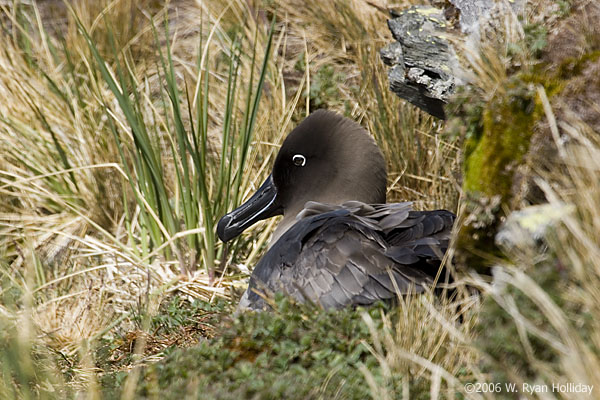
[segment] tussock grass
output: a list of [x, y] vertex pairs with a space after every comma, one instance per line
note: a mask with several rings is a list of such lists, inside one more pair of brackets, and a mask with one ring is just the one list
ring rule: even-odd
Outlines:
[[362, 315], [371, 333], [373, 344], [365, 344], [376, 357], [380, 365], [384, 378], [383, 382], [377, 381], [368, 369], [362, 368], [374, 398], [388, 399], [401, 398], [420, 398], [428, 394], [432, 398], [454, 398], [458, 392], [470, 399], [471, 394], [464, 391], [464, 382], [478, 380], [478, 354], [476, 350], [469, 347], [473, 339], [473, 334], [479, 302], [477, 298], [462, 294], [459, 299], [438, 298], [431, 293], [422, 296], [401, 298], [399, 306], [400, 311], [393, 320], [387, 315], [382, 316], [383, 329], [377, 328], [368, 314]]
[[[565, 126], [565, 132], [571, 139], [555, 169], [545, 173], [539, 182], [552, 206], [563, 211], [559, 220], [555, 222], [546, 238], [547, 249], [541, 254], [539, 244], [528, 241], [510, 251], [510, 262], [496, 266], [492, 283], [486, 283], [478, 278], [476, 282], [488, 297], [481, 313], [483, 330], [478, 341], [486, 355], [487, 371], [493, 379], [514, 381], [520, 384], [535, 381], [550, 387], [554, 384], [575, 384], [598, 385], [599, 348], [598, 323], [600, 312], [598, 300], [599, 269], [598, 264], [598, 225], [597, 204], [599, 191], [598, 184], [598, 159], [600, 149], [596, 133], [585, 129], [585, 125], [580, 125], [581, 130]], [[560, 393], [560, 398], [580, 398], [580, 393]]]
[[[527, 161], [527, 178], [543, 193], [542, 198], [559, 213], [555, 221], [551, 215], [539, 215], [535, 226], [548, 225], [538, 242], [531, 239], [531, 232], [525, 233], [527, 239], [505, 249], [503, 259], [496, 258], [493, 280], [475, 275], [471, 283], [480, 289], [484, 300], [473, 342], [480, 350], [483, 382], [516, 382], [519, 389], [523, 383], [546, 385], [551, 388], [553, 384], [598, 384], [598, 339], [596, 334], [598, 317], [597, 297], [598, 271], [597, 263], [598, 245], [598, 155], [599, 147], [597, 127], [589, 126], [589, 113], [575, 111], [574, 92], [567, 89], [576, 82], [578, 72], [556, 76], [565, 57], [576, 55], [569, 62], [580, 62], [582, 70], [598, 62], [593, 55], [600, 38], [583, 16], [599, 11], [590, 2], [570, 2], [572, 15], [570, 19], [581, 25], [571, 37], [573, 22], [566, 17], [570, 13], [555, 3], [539, 1], [526, 8], [524, 15], [517, 15], [509, 9], [499, 14], [497, 25], [488, 27], [487, 36], [480, 48], [464, 47], [465, 64], [470, 68], [471, 91], [476, 105], [485, 110], [498, 102], [517, 101], [522, 96], [532, 99], [544, 120], [532, 129], [547, 132], [543, 146], [536, 144], [532, 151], [539, 151]], [[570, 38], [569, 54], [561, 54], [561, 36]], [[512, 210], [528, 206], [526, 199], [520, 198], [511, 204]], [[558, 398], [582, 398], [580, 393], [553, 393]], [[597, 110], [597, 104], [589, 99], [585, 103], [593, 110]], [[552, 34], [554, 47], [543, 47]], [[586, 61], [591, 54], [594, 61]]]
[[[274, 37], [269, 31], [269, 25], [223, 22], [223, 16], [187, 3], [176, 9], [164, 9], [120, 0], [87, 7], [82, 3], [65, 6], [66, 25], [58, 27], [64, 35], [48, 35], [35, 5], [3, 6], [3, 19], [11, 28], [2, 34], [0, 90], [8, 100], [0, 108], [1, 161], [2, 309], [8, 326], [17, 326], [21, 313], [31, 319], [32, 343], [55, 350], [73, 367], [72, 385], [76, 388], [90, 388], [84, 366], [94, 364], [89, 345], [116, 328], [127, 329], [136, 313], [153, 314], [164, 296], [174, 291], [210, 301], [216, 296], [227, 297], [232, 275], [222, 268], [217, 275], [219, 245], [215, 241], [214, 225], [219, 216], [240, 202], [267, 172], [244, 166], [267, 164], [276, 147], [269, 144], [290, 111], [272, 115], [259, 106], [268, 71], [276, 70], [277, 60], [269, 57]], [[267, 80], [276, 94], [281, 80]], [[240, 258], [249, 252], [247, 243], [239, 248]], [[168, 15], [187, 12], [180, 22]], [[22, 352], [30, 354], [33, 349], [25, 347]], [[127, 22], [132, 9], [138, 10]], [[12, 375], [2, 375], [10, 382]]]
[[[221, 215], [249, 196], [265, 178], [282, 139], [298, 121], [316, 108], [331, 108], [367, 126], [383, 149], [389, 170], [389, 201], [414, 200], [418, 209], [459, 208], [462, 136], [392, 95], [378, 51], [390, 38], [385, 21], [387, 3], [350, 0], [335, 2], [174, 1], [166, 5], [156, 1], [105, 0], [91, 3], [82, 1], [49, 10], [47, 4], [16, 3], [0, 7], [0, 146], [0, 398], [53, 398], [151, 395], [174, 388], [179, 395], [204, 393], [202, 387], [222, 378], [209, 394], [216, 396], [226, 392], [227, 383], [255, 377], [252, 388], [238, 387], [228, 395], [269, 393], [270, 389], [302, 396], [370, 395], [374, 398], [483, 398], [464, 391], [463, 383], [499, 379], [528, 382], [583, 382], [600, 387], [598, 374], [600, 275], [598, 261], [599, 145], [595, 128], [549, 101], [543, 108], [561, 150], [554, 167], [531, 170], [551, 204], [572, 208], [546, 236], [544, 251], [533, 245], [512, 250], [498, 266], [494, 281], [469, 278], [480, 289], [482, 301], [460, 288], [454, 299], [437, 299], [431, 295], [402, 299], [396, 312], [378, 308], [333, 316], [283, 302], [277, 314], [247, 316], [215, 329], [230, 309], [214, 299], [230, 297], [262, 252], [276, 221], [260, 223], [226, 249], [214, 237], [214, 224]], [[554, 5], [542, 0], [530, 5], [522, 18], [504, 9], [478, 49], [465, 44], [464, 61], [474, 92], [473, 103], [485, 106], [514, 95], [506, 87], [515, 71], [535, 71], [545, 33], [530, 26], [554, 27], [560, 19]], [[581, 51], [597, 50], [596, 29], [582, 29]], [[182, 350], [161, 361], [184, 341], [204, 343], [192, 351]], [[314, 346], [298, 338], [299, 331], [316, 337]], [[334, 334], [339, 326], [355, 333], [346, 337]], [[198, 377], [178, 379], [190, 367]], [[282, 376], [307, 392], [277, 381]], [[479, 123], [474, 116], [463, 128]], [[320, 387], [309, 387], [318, 377]]]
[[[217, 218], [249, 196], [265, 177], [282, 137], [302, 118], [317, 107], [330, 107], [362, 122], [373, 133], [387, 155], [390, 171], [390, 199], [414, 199], [420, 208], [455, 207], [457, 196], [450, 172], [458, 161], [457, 148], [436, 136], [443, 126], [389, 94], [386, 74], [379, 60], [378, 49], [387, 37], [384, 12], [362, 1], [309, 6], [283, 3], [269, 10], [240, 1], [195, 3], [182, 1], [164, 7], [154, 2], [98, 1], [91, 6], [81, 1], [51, 9], [20, 3], [2, 8], [3, 22], [0, 91], [9, 101], [0, 104], [1, 193], [2, 320], [14, 329], [22, 317], [29, 321], [31, 336], [16, 345], [33, 371], [61, 371], [64, 378], [40, 389], [45, 373], [33, 378], [28, 371], [6, 371], [3, 377], [7, 394], [14, 378], [34, 385], [20, 385], [12, 395], [41, 394], [56, 387], [71, 394], [97, 391], [94, 348], [101, 341], [134, 329], [149, 330], [149, 318], [136, 322], [136, 315], [154, 315], [167, 294], [177, 292], [206, 300], [229, 296], [228, 286], [237, 285], [236, 264], [253, 265], [270, 234], [274, 222], [257, 225], [258, 240], [249, 231], [225, 253], [213, 234]], [[142, 361], [149, 337], [142, 335], [132, 348], [131, 366]], [[133, 394], [134, 383], [125, 383], [125, 396]], [[14, 336], [8, 335], [3, 345], [10, 347]], [[62, 23], [49, 23], [48, 14]], [[271, 17], [277, 21], [269, 35]]]

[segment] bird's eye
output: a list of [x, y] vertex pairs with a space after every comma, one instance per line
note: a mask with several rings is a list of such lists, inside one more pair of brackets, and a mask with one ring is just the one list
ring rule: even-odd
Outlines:
[[300, 167], [305, 165], [306, 163], [306, 159], [303, 155], [299, 154], [297, 154], [292, 157], [292, 160], [294, 164], [294, 165]]

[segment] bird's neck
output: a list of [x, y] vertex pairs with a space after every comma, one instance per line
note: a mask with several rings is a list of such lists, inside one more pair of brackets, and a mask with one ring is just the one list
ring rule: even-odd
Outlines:
[[292, 214], [291, 212], [286, 215], [285, 214], [283, 219], [282, 219], [273, 233], [268, 247], [271, 248], [288, 229], [296, 222], [296, 217], [295, 219], [297, 213]]

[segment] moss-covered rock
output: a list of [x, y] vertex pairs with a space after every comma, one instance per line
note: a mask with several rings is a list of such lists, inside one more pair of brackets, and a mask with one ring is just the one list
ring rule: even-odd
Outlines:
[[534, 113], [535, 103], [534, 96], [522, 81], [515, 80], [514, 87], [515, 91], [523, 91], [523, 95], [511, 93], [507, 98], [499, 99], [488, 104], [482, 111], [482, 128], [479, 135], [468, 138], [465, 143], [465, 177], [463, 186], [466, 191], [485, 195], [489, 197], [500, 196], [503, 204], [509, 201], [511, 196], [512, 180], [516, 165], [521, 162], [529, 147], [534, 122], [538, 118], [538, 114]]
[[[500, 255], [494, 243], [494, 238], [505, 212], [519, 207], [520, 198], [515, 184], [520, 166], [524, 163], [529, 149], [535, 126], [543, 114], [542, 106], [537, 98], [534, 85], [527, 81], [523, 75], [517, 74], [508, 81], [504, 96], [497, 96], [486, 102], [481, 101], [477, 106], [469, 105], [469, 110], [461, 112], [469, 115], [470, 127], [464, 141], [464, 169], [463, 188], [466, 194], [467, 211], [471, 214], [461, 231], [458, 244], [459, 248], [465, 250], [460, 254], [459, 261], [463, 264], [481, 271], [487, 271], [485, 261], [472, 253]], [[466, 94], [473, 95], [468, 90]], [[479, 115], [473, 115], [476, 110]]]
[[461, 231], [459, 239], [459, 247], [464, 249], [462, 263], [480, 270], [485, 270], [485, 264], [481, 265], [471, 257], [474, 248], [481, 254], [499, 254], [493, 240], [506, 210], [517, 208], [520, 200], [515, 190], [515, 177], [529, 150], [535, 124], [543, 114], [542, 109], [532, 84], [526, 81], [522, 75], [515, 75], [507, 84], [506, 95], [496, 97], [476, 108], [481, 113], [475, 117], [471, 115], [471, 123], [476, 126], [466, 138], [464, 144], [464, 171], [463, 188], [467, 196], [467, 206], [471, 216]]
[[449, 125], [452, 132], [461, 134], [464, 139], [463, 184], [468, 215], [459, 235], [456, 262], [463, 267], [488, 274], [490, 261], [504, 256], [494, 243], [496, 232], [507, 213], [527, 205], [543, 202], [546, 198], [531, 178], [538, 172], [557, 162], [557, 149], [539, 93], [541, 87], [558, 117], [574, 111], [593, 127], [600, 126], [600, 113], [591, 105], [596, 98], [600, 99], [600, 31], [591, 24], [585, 29], [592, 29], [580, 36], [572, 35], [574, 23], [587, 15], [600, 15], [600, 6], [590, 10], [588, 6], [580, 7], [575, 5], [556, 17], [552, 31], [539, 23], [524, 26], [524, 39], [510, 48], [515, 59], [522, 59], [526, 56], [526, 62], [507, 62], [498, 88], [492, 93], [481, 93], [481, 87], [467, 87], [460, 92], [447, 108], [453, 120]]

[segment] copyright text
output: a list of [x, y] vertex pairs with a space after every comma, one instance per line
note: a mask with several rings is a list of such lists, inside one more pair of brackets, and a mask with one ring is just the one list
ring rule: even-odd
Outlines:
[[529, 394], [544, 393], [575, 393], [589, 395], [593, 392], [594, 385], [588, 385], [580, 383], [563, 383], [541, 384], [521, 383], [523, 384], [511, 383], [486, 383], [479, 382], [475, 383], [467, 383], [464, 388], [466, 393], [498, 393], [502, 392], [509, 393], [525, 393]]

